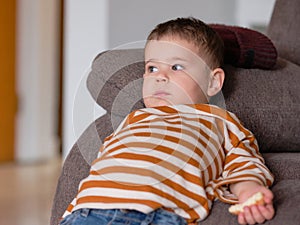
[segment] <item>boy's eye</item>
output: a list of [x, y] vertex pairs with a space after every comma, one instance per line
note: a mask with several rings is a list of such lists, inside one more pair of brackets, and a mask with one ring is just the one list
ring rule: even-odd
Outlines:
[[172, 70], [176, 71], [185, 69], [182, 67], [184, 66], [178, 65], [180, 64], [176, 64], [172, 66]]
[[153, 73], [157, 72], [158, 70], [158, 68], [154, 66], [149, 66], [148, 68], [148, 72]]

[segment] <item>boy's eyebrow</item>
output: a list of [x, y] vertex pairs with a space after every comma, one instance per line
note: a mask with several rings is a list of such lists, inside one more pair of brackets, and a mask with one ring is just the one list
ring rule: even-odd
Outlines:
[[146, 64], [150, 62], [156, 61], [152, 59], [148, 59], [150, 60], [146, 60], [145, 63]]
[[162, 62], [166, 61], [164, 62], [173, 61], [178, 61], [187, 62], [189, 61], [185, 59], [180, 57], [174, 56], [176, 57], [167, 58], [166, 60], [152, 59], [146, 60], [145, 63], [146, 64], [150, 62]]

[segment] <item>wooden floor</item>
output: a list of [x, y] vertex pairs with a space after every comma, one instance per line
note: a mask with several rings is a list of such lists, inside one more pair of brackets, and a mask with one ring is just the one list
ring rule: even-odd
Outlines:
[[61, 168], [61, 160], [57, 159], [50, 162], [31, 165], [17, 165], [12, 163], [4, 164], [0, 164], [0, 176], [1, 180], [0, 187], [0, 225], [45, 225], [49, 224], [50, 213], [52, 201], [57, 181]]

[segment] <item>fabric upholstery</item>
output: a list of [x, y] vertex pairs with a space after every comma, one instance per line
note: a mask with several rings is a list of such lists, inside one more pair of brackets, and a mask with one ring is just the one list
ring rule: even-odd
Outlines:
[[231, 67], [226, 67], [226, 78], [223, 90], [227, 109], [233, 112], [237, 115], [247, 128], [253, 132], [258, 140], [261, 152], [299, 152], [300, 140], [300, 88], [300, 76], [298, 76], [300, 69], [298, 66], [283, 59], [279, 59], [275, 69], [268, 71], [239, 69]]
[[283, 180], [288, 179], [296, 179], [300, 180], [300, 154], [299, 152], [295, 152], [291, 153], [292, 152], [281, 153], [277, 152], [279, 153], [264, 153], [263, 156], [265, 160], [266, 164], [274, 176], [275, 178], [274, 184]]
[[273, 42], [277, 49], [279, 56], [288, 60], [300, 66], [300, 37], [299, 33], [300, 15], [299, 11], [300, 7], [300, 0], [291, 0], [287, 1], [281, 0], [276, 0], [275, 4], [271, 19], [268, 28], [268, 35]]

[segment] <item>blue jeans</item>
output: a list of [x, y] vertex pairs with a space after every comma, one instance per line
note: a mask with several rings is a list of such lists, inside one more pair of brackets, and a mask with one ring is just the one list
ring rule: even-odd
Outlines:
[[113, 209], [79, 209], [66, 217], [61, 221], [60, 225], [151, 225], [187, 225], [186, 220], [176, 214], [162, 209], [158, 209], [148, 214], [133, 210]]

